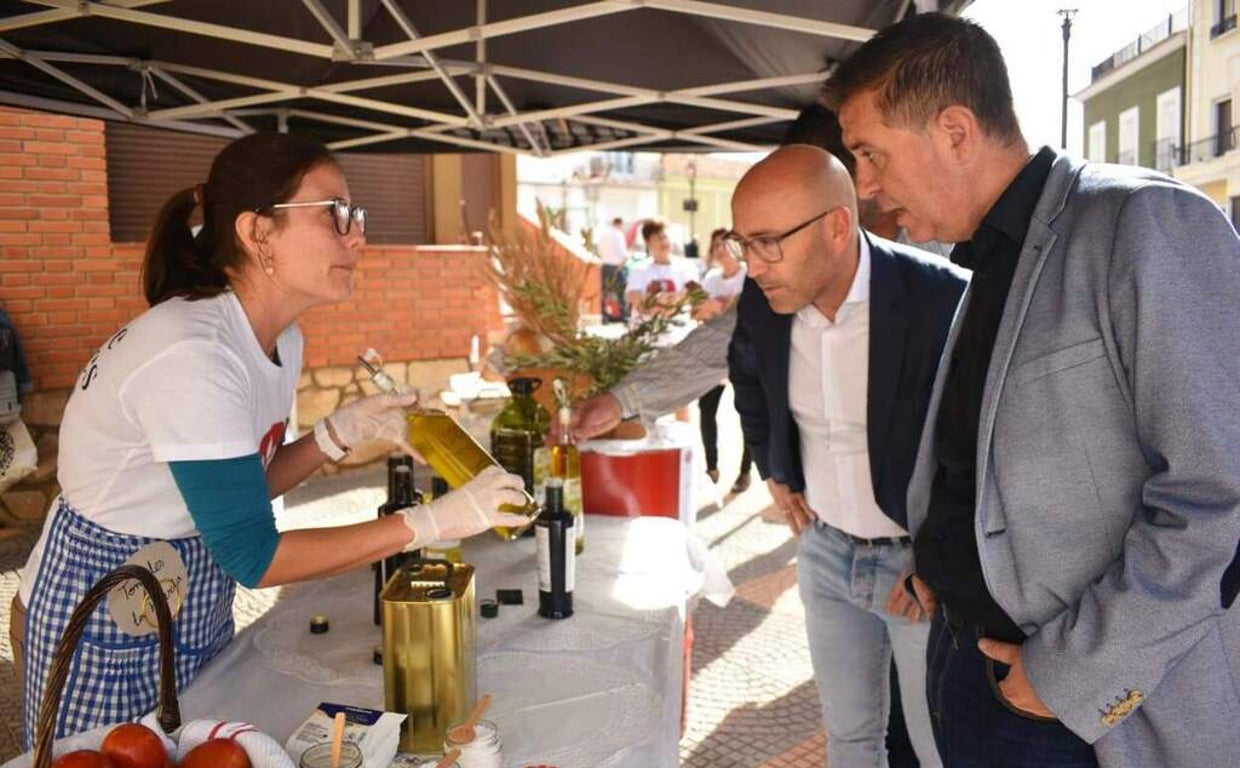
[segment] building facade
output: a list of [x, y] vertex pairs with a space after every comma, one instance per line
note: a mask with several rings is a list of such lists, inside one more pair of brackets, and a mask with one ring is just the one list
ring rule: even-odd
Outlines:
[[1240, 153], [1235, 104], [1240, 96], [1240, 33], [1237, 29], [1237, 0], [1200, 0], [1193, 3], [1190, 35], [1186, 57], [1187, 127], [1187, 140], [1175, 172], [1176, 177], [1200, 188], [1229, 213], [1233, 224], [1240, 221]]
[[1137, 165], [1171, 173], [1180, 162], [1186, 127], [1185, 72], [1189, 35], [1189, 12], [1184, 9], [1151, 28], [1093, 68], [1090, 85], [1074, 95], [1084, 106], [1084, 154], [1090, 161]]

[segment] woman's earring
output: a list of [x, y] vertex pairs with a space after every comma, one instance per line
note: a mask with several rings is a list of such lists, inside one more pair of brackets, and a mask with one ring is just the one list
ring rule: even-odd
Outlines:
[[260, 252], [260, 261], [263, 267], [263, 269], [266, 275], [270, 276], [274, 275], [275, 270], [274, 267], [274, 263], [269, 253], [265, 252]]

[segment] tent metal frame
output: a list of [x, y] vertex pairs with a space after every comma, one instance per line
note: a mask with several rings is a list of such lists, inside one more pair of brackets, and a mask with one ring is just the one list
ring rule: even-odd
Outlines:
[[[182, 18], [143, 9], [167, 0], [24, 0], [44, 9], [0, 20], [0, 56], [20, 60], [84, 94], [99, 106], [0, 91], [1, 103], [231, 137], [253, 132], [245, 117], [274, 115], [283, 131], [291, 120], [343, 125], [368, 131], [366, 135], [331, 143], [332, 149], [345, 149], [414, 137], [468, 149], [551, 156], [583, 150], [632, 149], [669, 140], [696, 147], [733, 151], [762, 151], [769, 147], [717, 137], [714, 133], [793, 119], [797, 111], [728, 98], [742, 92], [821, 82], [827, 73], [820, 71], [664, 91], [491, 63], [486, 60], [486, 40], [576, 21], [645, 8], [752, 24], [853, 41], [866, 41], [875, 31], [849, 25], [698, 0], [597, 0], [561, 9], [493, 22], [485, 21], [487, 0], [477, 0], [477, 25], [422, 37], [395, 0], [379, 0], [409, 40], [377, 46], [360, 38], [361, 19], [360, 0], [347, 0], [346, 19], [338, 21], [319, 0], [300, 0], [334, 42], [327, 44]], [[410, 71], [311, 87], [248, 76], [242, 73], [127, 57], [21, 49], [1, 37], [8, 31], [92, 15], [140, 25], [271, 48], [326, 60], [399, 66]], [[80, 80], [58, 65], [67, 63], [123, 67], [168, 84], [193, 103], [182, 106], [147, 111], [144, 105], [126, 105]], [[738, 118], [683, 130], [671, 130], [639, 122], [613, 119], [598, 113], [664, 102], [738, 114]], [[596, 92], [602, 97], [585, 103], [522, 112], [515, 108], [501, 80], [532, 80]], [[455, 114], [360, 95], [369, 89], [438, 79], [461, 109]], [[573, 122], [619, 130], [634, 135], [565, 149], [552, 149], [542, 121], [572, 118]], [[356, 119], [281, 104], [306, 100], [361, 108], [392, 117], [391, 122]], [[180, 78], [186, 76], [254, 89], [256, 93], [212, 102]], [[475, 61], [441, 59], [436, 49], [475, 42]], [[520, 132], [530, 148], [485, 139], [488, 132], [510, 138], [504, 129], [512, 126]], [[473, 76], [475, 87], [473, 100], [454, 78]], [[488, 112], [488, 90], [503, 110]], [[476, 130], [483, 139], [457, 135], [459, 129]], [[402, 125], [400, 118], [425, 122], [416, 126]]]

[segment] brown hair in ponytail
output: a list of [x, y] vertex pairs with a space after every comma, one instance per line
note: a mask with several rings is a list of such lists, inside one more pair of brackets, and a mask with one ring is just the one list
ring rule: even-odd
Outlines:
[[[152, 306], [175, 296], [197, 299], [218, 295], [229, 287], [229, 272], [241, 269], [248, 256], [234, 233], [238, 215], [290, 200], [307, 172], [324, 163], [336, 163], [330, 151], [316, 140], [297, 134], [255, 133], [231, 142], [215, 158], [205, 185], [178, 191], [164, 204], [156, 219], [148, 244], [141, 273], [145, 297]], [[203, 227], [196, 237], [190, 230], [190, 218], [197, 203], [203, 206]]]

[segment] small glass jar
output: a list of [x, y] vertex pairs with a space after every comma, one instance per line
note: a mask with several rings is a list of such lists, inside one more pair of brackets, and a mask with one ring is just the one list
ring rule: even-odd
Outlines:
[[[310, 747], [302, 753], [299, 763], [300, 768], [332, 768], [332, 743], [322, 743]], [[341, 745], [339, 768], [363, 768], [363, 754], [358, 744], [350, 741], [344, 741]]]
[[453, 728], [464, 723], [456, 723], [449, 727], [444, 745], [445, 753], [453, 748], [460, 749], [460, 754], [457, 763], [460, 768], [502, 768], [502, 743], [495, 724], [487, 720], [480, 720], [474, 728], [475, 737], [472, 741], [464, 742], [454, 741], [451, 736]]

